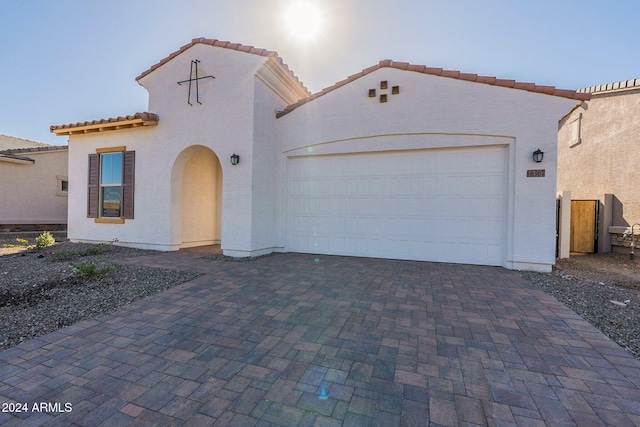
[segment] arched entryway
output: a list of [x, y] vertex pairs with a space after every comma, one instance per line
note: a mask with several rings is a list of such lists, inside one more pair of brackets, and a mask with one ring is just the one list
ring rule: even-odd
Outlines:
[[222, 169], [218, 156], [210, 149], [203, 146], [195, 145], [187, 148], [181, 152], [174, 164], [172, 171], [172, 242], [178, 243], [180, 248], [184, 248], [217, 244], [221, 244], [222, 216]]

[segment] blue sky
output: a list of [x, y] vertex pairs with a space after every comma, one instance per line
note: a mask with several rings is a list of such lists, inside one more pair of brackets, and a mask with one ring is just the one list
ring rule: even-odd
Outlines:
[[187, 2], [163, 0], [0, 0], [0, 133], [58, 145], [66, 144], [66, 139], [49, 133], [49, 125], [119, 116], [147, 110], [147, 92], [134, 81], [136, 76], [196, 37], [214, 38], [275, 50], [313, 93], [384, 59], [389, 59], [572, 89], [640, 77], [640, 56], [638, 52], [640, 28], [635, 21], [640, 7], [638, 1], [553, 0], [315, 0], [324, 15], [324, 26], [317, 38], [302, 42], [285, 28], [281, 18], [291, 0], [191, 0]]

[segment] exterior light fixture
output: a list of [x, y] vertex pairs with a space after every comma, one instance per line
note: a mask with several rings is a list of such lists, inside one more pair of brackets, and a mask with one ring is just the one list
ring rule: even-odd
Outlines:
[[542, 162], [544, 154], [539, 148], [537, 150], [533, 152], [533, 158], [534, 162], [538, 163]]
[[239, 163], [240, 157], [240, 156], [234, 153], [234, 154], [230, 156], [230, 160], [232, 165], [237, 165]]

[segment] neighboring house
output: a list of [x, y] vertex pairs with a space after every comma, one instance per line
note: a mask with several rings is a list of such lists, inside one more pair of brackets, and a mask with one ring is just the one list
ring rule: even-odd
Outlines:
[[[581, 89], [577, 92], [591, 94], [591, 99], [583, 102], [563, 118], [560, 123], [558, 142], [558, 191], [569, 191], [572, 201], [571, 250], [579, 252], [608, 252], [612, 250], [622, 250], [622, 246], [629, 246], [630, 239], [623, 239], [622, 234], [635, 223], [640, 223], [640, 170], [637, 165], [640, 154], [640, 78]], [[583, 205], [597, 211], [592, 214], [588, 211], [582, 216]], [[636, 226], [636, 233], [640, 227]]]
[[[219, 243], [225, 255], [253, 256], [280, 251], [493, 265], [514, 269], [550, 271], [555, 261], [555, 212], [557, 121], [588, 94], [386, 60], [312, 95], [274, 52], [200, 37], [190, 42], [136, 78], [149, 93], [149, 113], [50, 127], [56, 135], [69, 135], [69, 176], [74, 185], [69, 195], [69, 238], [73, 241], [97, 242], [115, 240], [126, 246], [166, 250]], [[534, 163], [531, 154], [539, 148], [545, 153], [543, 163]]]
[[67, 176], [68, 162], [67, 146], [55, 146], [4, 135], [0, 135], [0, 205], [0, 231], [42, 231], [65, 230], [67, 222], [68, 180]]

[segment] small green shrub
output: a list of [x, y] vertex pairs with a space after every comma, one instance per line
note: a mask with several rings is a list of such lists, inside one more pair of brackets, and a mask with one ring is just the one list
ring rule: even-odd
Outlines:
[[77, 275], [89, 278], [95, 278], [102, 277], [113, 269], [113, 267], [107, 267], [100, 269], [92, 262], [88, 261], [81, 263], [72, 265]]
[[59, 251], [54, 253], [53, 252], [52, 256], [54, 260], [59, 261], [71, 260], [76, 257], [79, 253], [75, 251]]
[[102, 243], [98, 244], [86, 249], [82, 252], [82, 256], [89, 256], [98, 255], [104, 252], [106, 244]]
[[40, 249], [46, 247], [51, 246], [55, 244], [55, 238], [50, 232], [46, 231], [39, 235], [36, 239], [36, 243], [35, 247], [36, 249]]

